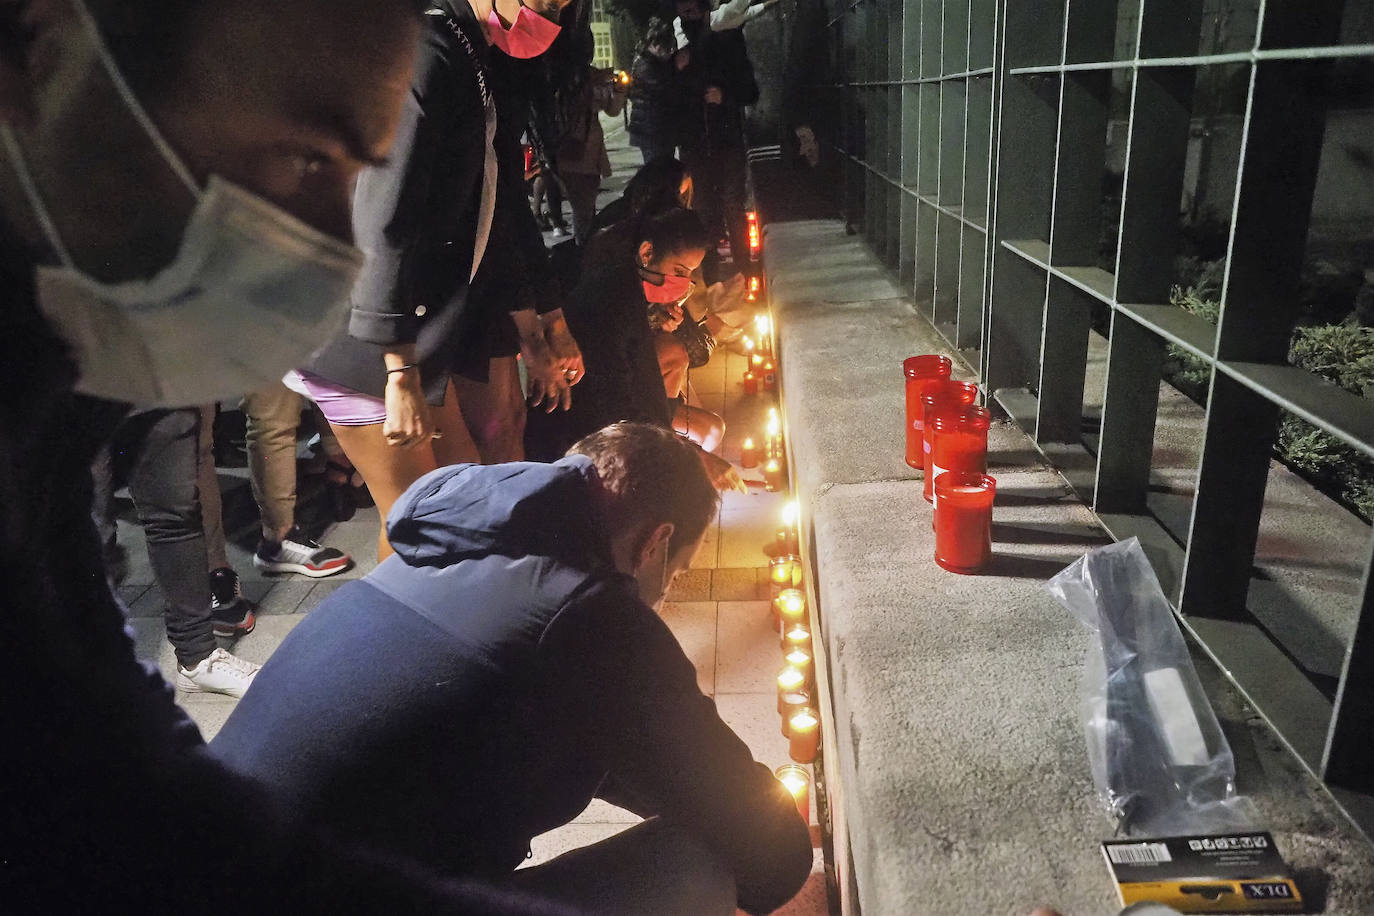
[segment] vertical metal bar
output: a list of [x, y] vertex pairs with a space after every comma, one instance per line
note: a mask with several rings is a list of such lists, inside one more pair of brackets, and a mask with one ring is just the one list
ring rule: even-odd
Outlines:
[[1036, 429], [1036, 442], [1077, 442], [1081, 431], [1083, 393], [1088, 351], [1088, 336], [1091, 326], [1092, 300], [1085, 293], [1058, 278], [1050, 277], [1046, 301], [1041, 346], [1041, 362], [1038, 388], [1039, 396]]
[[1322, 762], [1322, 776], [1334, 784], [1359, 791], [1374, 792], [1374, 587], [1371, 583], [1371, 575], [1374, 571], [1374, 549], [1366, 566], [1363, 591], [1358, 608], [1358, 618], [1344, 662]]
[[1110, 338], [1094, 500], [1094, 510], [1103, 514], [1145, 512], [1154, 442], [1155, 426], [1165, 349], [1162, 339], [1119, 312], [1113, 312]]

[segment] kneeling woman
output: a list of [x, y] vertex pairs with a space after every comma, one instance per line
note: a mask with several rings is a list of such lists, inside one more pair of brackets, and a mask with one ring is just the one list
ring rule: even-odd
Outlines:
[[[533, 460], [556, 461], [577, 440], [611, 423], [626, 420], [672, 426], [673, 410], [666, 393], [654, 343], [655, 326], [671, 327], [683, 319], [682, 303], [692, 291], [691, 276], [705, 256], [708, 236], [697, 216], [688, 210], [676, 209], [640, 221], [634, 228], [635, 245], [630, 252], [620, 246], [607, 246], [596, 259], [585, 263], [577, 286], [569, 297], [564, 312], [570, 330], [580, 344], [586, 372], [569, 411], [549, 413], [532, 409], [528, 416], [525, 443], [527, 457]], [[703, 451], [702, 456], [708, 472], [719, 487], [743, 489], [742, 480], [727, 461]]]

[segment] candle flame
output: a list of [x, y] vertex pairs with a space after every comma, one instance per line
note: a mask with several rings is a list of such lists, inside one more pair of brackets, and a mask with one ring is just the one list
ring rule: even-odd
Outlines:
[[807, 641], [810, 637], [809, 631], [804, 625], [797, 623], [786, 633], [786, 639], [792, 643], [802, 643]]
[[804, 774], [796, 771], [790, 771], [779, 778], [780, 780], [794, 798], [799, 797], [807, 788], [807, 782]]
[[754, 342], [750, 336], [744, 336], [742, 339], [744, 348], [747, 352], [752, 351], [756, 348]]
[[780, 672], [777, 679], [779, 687], [785, 691], [795, 690], [803, 685], [806, 680], [804, 673], [797, 668], [789, 665]]
[[770, 407], [769, 410], [766, 429], [769, 436], [777, 436], [780, 432], [780, 420], [776, 407]]
[[794, 588], [783, 590], [779, 596], [782, 605], [782, 609], [792, 615], [800, 614], [805, 608], [805, 599], [802, 593]]
[[785, 656], [785, 660], [788, 664], [796, 667], [800, 667], [810, 662], [811, 658], [810, 654], [799, 648], [795, 648]]
[[782, 518], [783, 524], [789, 528], [796, 524], [798, 516], [798, 505], [797, 500], [793, 499], [784, 503], [782, 510]]
[[755, 448], [754, 440], [751, 438], [746, 438], [743, 443], [743, 449], [748, 450]]
[[770, 333], [771, 323], [769, 317], [765, 314], [758, 314], [755, 319], [756, 329], [760, 338], [764, 338], [768, 337]]
[[800, 712], [790, 718], [789, 723], [790, 728], [795, 731], [808, 731], [815, 728], [818, 724], [818, 718], [808, 709]]
[[777, 473], [780, 469], [780, 465], [777, 459], [769, 459], [765, 467], [765, 471], [768, 473]]

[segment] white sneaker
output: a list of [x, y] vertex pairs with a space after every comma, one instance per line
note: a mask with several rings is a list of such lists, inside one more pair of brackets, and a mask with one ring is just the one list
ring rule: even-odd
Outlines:
[[205, 692], [220, 693], [241, 698], [250, 686], [261, 666], [233, 655], [221, 648], [216, 648], [208, 657], [191, 669], [178, 665], [176, 682], [177, 688], [186, 692]]

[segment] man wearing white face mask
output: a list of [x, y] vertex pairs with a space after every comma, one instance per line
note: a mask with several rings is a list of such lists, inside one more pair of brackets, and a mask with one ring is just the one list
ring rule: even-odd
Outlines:
[[269, 795], [214, 760], [161, 677], [137, 663], [121, 605], [109, 590], [92, 521], [89, 463], [129, 406], [190, 406], [243, 393], [303, 359], [337, 320], [360, 255], [347, 244], [349, 191], [363, 164], [385, 157], [410, 76], [420, 11], [406, 0], [87, 0], [0, 0], [0, 288], [6, 325], [0, 341], [7, 395], [0, 405], [0, 671], [0, 765], [7, 776], [0, 786], [0, 906], [7, 914], [100, 908], [137, 912], [313, 911], [554, 912], [550, 907], [447, 879], [286, 820]]
[[[478, 875], [540, 892], [591, 913], [722, 914], [771, 912], [792, 897], [806, 878], [811, 857], [807, 828], [786, 791], [719, 717], [677, 640], [655, 612], [675, 576], [690, 565], [719, 501], [693, 447], [662, 427], [627, 422], [593, 433], [553, 465], [522, 463], [442, 468], [417, 481], [397, 503], [388, 527], [397, 555], [325, 599], [282, 643], [210, 746], [225, 761], [273, 786], [300, 814], [460, 874]], [[518, 873], [532, 837], [572, 820], [597, 795], [651, 819], [603, 842]]]

